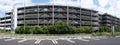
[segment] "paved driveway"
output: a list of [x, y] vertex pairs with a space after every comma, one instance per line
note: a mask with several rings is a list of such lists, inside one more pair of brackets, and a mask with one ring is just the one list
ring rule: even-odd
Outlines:
[[120, 45], [120, 38], [119, 37], [117, 38], [93, 38], [89, 39], [87, 38], [73, 39], [63, 39], [49, 40], [50, 39], [46, 40], [33, 40], [21, 39], [7, 38], [1, 38], [0, 41], [0, 45]]

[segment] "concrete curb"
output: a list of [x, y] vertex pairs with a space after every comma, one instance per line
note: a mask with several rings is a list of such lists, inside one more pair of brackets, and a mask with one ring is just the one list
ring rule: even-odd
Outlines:
[[[53, 36], [48, 36], [44, 35], [46, 36], [42, 35], [43, 36], [39, 35], [40, 36], [36, 35], [37, 36], [31, 35], [27, 35], [29, 36], [23, 35], [0, 35], [0, 38], [10, 38], [23, 39], [28, 39], [32, 40], [33, 39], [38, 40], [42, 40], [47, 39], [45, 40], [50, 40], [63, 39], [80, 39], [85, 38], [89, 39], [98, 38], [111, 38], [113, 36], [109, 37], [111, 36], [97, 36], [85, 35], [76, 35], [78, 36], [73, 35], [63, 36], [65, 35], [61, 36], [57, 35], [59, 36], [54, 35], [56, 36], [51, 35]], [[118, 38], [119, 37], [120, 37], [120, 36], [116, 36], [114, 36]]]

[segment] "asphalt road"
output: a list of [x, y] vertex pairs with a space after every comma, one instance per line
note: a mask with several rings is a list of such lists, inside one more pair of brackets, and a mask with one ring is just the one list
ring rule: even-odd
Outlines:
[[18, 39], [4, 38], [0, 39], [0, 45], [120, 45], [120, 39], [118, 36], [117, 38], [115, 37], [113, 38], [99, 38], [89, 39], [85, 38], [79, 39], [65, 39], [51, 40], [32, 40], [22, 39]]

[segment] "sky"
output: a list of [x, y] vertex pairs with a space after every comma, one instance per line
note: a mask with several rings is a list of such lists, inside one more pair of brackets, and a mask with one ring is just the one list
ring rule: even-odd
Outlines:
[[120, 0], [0, 0], [0, 17], [1, 17], [5, 16], [5, 12], [10, 12], [12, 8], [13, 10], [13, 6], [15, 8], [23, 7], [25, 3], [25, 6], [42, 5], [49, 5], [53, 4], [58, 5], [67, 5], [72, 6], [85, 8], [95, 10], [99, 12], [101, 14], [107, 13], [120, 18], [120, 12], [119, 14], [120, 10], [120, 6], [119, 3], [120, 5]]

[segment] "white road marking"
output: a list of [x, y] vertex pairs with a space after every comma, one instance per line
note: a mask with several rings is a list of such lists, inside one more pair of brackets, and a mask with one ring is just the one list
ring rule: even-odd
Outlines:
[[10, 41], [15, 39], [7, 39], [4, 41]]
[[53, 40], [51, 41], [55, 44], [59, 43], [55, 40]]
[[99, 38], [102, 39], [109, 39], [107, 38]]
[[92, 39], [95, 40], [101, 40], [99, 39]]
[[116, 38], [119, 38], [120, 36], [116, 36]]
[[70, 42], [72, 43], [74, 43], [76, 42], [68, 39], [66, 40]]
[[37, 44], [38, 44], [42, 41], [40, 40], [38, 40], [34, 43]]
[[87, 42], [91, 41], [89, 40], [83, 39], [79, 39], [79, 40]]
[[91, 39], [91, 37], [85, 37], [83, 38]]
[[61, 40], [65, 40], [65, 38], [58, 38]]
[[17, 42], [20, 43], [27, 41], [28, 40], [24, 39], [19, 41]]

